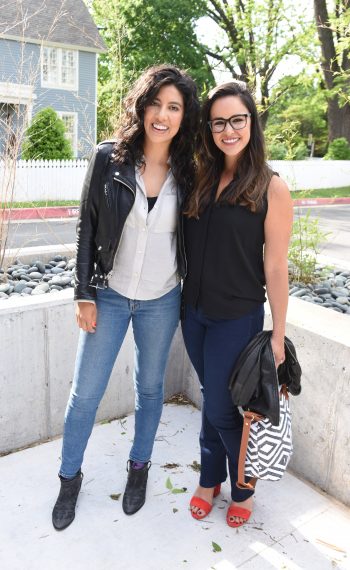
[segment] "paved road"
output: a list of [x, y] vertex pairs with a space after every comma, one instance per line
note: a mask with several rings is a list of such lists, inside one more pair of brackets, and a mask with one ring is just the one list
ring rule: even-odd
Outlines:
[[76, 219], [68, 218], [67, 219], [57, 220], [19, 221], [15, 221], [11, 223], [7, 246], [7, 248], [19, 248], [70, 243], [75, 243], [75, 237]]
[[[75, 230], [76, 220], [72, 219], [59, 220], [14, 222], [11, 225], [8, 247], [12, 248], [70, 243], [75, 243]], [[309, 208], [295, 208], [295, 214], [305, 215], [306, 211], [310, 209], [311, 215], [320, 219], [321, 228], [325, 231], [332, 232], [327, 241], [323, 246], [321, 253], [326, 256], [333, 258], [348, 261], [350, 266], [350, 205], [334, 205]]]
[[[350, 205], [335, 205], [333, 206], [323, 206], [310, 208], [310, 213], [312, 217], [318, 217], [320, 221], [320, 226], [322, 230], [330, 233], [326, 242], [322, 245], [320, 253], [323, 255], [335, 260], [345, 260], [350, 268]], [[296, 208], [294, 213], [304, 215], [309, 208]]]

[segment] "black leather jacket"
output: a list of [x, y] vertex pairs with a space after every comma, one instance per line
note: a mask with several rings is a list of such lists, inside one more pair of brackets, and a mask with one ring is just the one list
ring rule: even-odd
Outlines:
[[231, 392], [231, 396], [234, 404], [258, 413], [269, 418], [272, 424], [277, 426], [279, 422], [279, 386], [284, 385], [293, 396], [301, 393], [301, 368], [297, 358], [295, 347], [288, 337], [284, 337], [285, 361], [276, 368], [271, 342], [272, 331], [262, 331], [255, 336], [241, 353], [231, 375], [229, 388]]
[[[108, 280], [111, 275], [115, 256], [120, 242], [125, 222], [134, 204], [136, 192], [135, 169], [133, 164], [118, 164], [110, 159], [113, 148], [113, 141], [107, 141], [98, 145], [90, 162], [85, 178], [82, 192], [79, 216], [77, 223], [77, 250], [74, 299], [79, 300], [96, 300], [96, 288], [104, 288], [108, 286]], [[183, 223], [181, 212], [182, 198], [182, 191], [178, 188], [179, 217], [177, 228], [177, 256], [178, 272], [181, 278], [185, 277], [187, 268], [184, 248]]]

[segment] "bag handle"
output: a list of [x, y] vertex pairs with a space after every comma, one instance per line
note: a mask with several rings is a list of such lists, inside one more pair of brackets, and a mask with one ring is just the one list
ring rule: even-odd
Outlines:
[[251, 411], [244, 411], [243, 418], [243, 429], [242, 433], [240, 449], [238, 467], [238, 479], [236, 483], [236, 486], [241, 489], [245, 489], [254, 490], [257, 482], [257, 478], [251, 478], [250, 482], [246, 483], [245, 480], [245, 463], [249, 437], [250, 433], [250, 429], [252, 422], [257, 421], [264, 419], [264, 416]]

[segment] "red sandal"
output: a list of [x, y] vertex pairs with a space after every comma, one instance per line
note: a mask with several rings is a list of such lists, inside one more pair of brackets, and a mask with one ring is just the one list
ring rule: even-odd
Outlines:
[[[239, 527], [246, 523], [249, 519], [252, 513], [252, 512], [247, 509], [235, 505], [231, 505], [228, 509], [226, 517], [226, 519], [228, 526], [235, 528]], [[243, 519], [243, 522], [239, 522], [230, 520], [231, 517], [237, 517]]]
[[[198, 520], [202, 520], [204, 518], [209, 514], [212, 509], [212, 504], [197, 496], [193, 496], [190, 502], [190, 509], [192, 517]], [[217, 497], [220, 493], [221, 488], [221, 484], [217, 484], [214, 488], [213, 498]], [[193, 512], [192, 507], [196, 507], [205, 513], [202, 515], [198, 515], [197, 512]]]

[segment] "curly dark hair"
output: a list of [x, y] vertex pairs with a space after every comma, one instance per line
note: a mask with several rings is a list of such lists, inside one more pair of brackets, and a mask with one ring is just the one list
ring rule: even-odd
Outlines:
[[121, 118], [120, 124], [115, 133], [116, 140], [113, 155], [114, 160], [124, 163], [130, 161], [139, 167], [144, 165], [143, 153], [144, 137], [144, 126], [143, 122], [145, 109], [156, 97], [160, 89], [166, 85], [174, 85], [182, 95], [184, 100], [184, 114], [180, 129], [172, 141], [170, 146], [171, 168], [176, 181], [184, 191], [188, 191], [192, 188], [195, 176], [194, 156], [194, 146], [199, 124], [199, 104], [196, 85], [191, 77], [184, 71], [174, 66], [165, 64], [157, 66], [153, 66], [145, 70], [135, 83], [125, 98], [124, 103], [124, 113]]
[[208, 124], [213, 103], [219, 98], [229, 96], [238, 96], [251, 115], [251, 130], [249, 143], [239, 158], [234, 180], [223, 190], [219, 197], [219, 202], [233, 205], [238, 204], [248, 207], [252, 212], [260, 210], [263, 206], [265, 194], [273, 173], [266, 161], [266, 157], [264, 136], [255, 102], [252, 95], [244, 82], [236, 80], [217, 86], [210, 91], [202, 106], [197, 155], [198, 159], [197, 176], [194, 190], [188, 197], [185, 212], [189, 217], [198, 217], [209, 203], [213, 187], [218, 184], [224, 167], [224, 153], [216, 146]]

